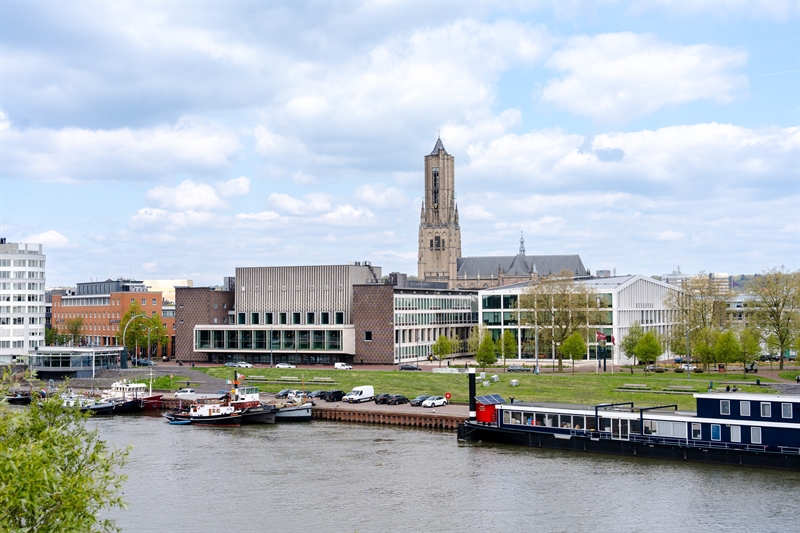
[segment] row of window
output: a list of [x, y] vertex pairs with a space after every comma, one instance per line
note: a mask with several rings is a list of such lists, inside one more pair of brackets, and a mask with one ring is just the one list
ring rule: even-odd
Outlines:
[[12, 313], [16, 314], [23, 313], [45, 313], [45, 306], [0, 306], [0, 313]]
[[32, 260], [18, 259], [14, 260], [6, 259], [0, 259], [0, 267], [24, 267], [45, 268], [45, 260]]
[[217, 349], [250, 350], [327, 350], [341, 351], [342, 347], [342, 332], [338, 330], [327, 330], [323, 331], [303, 330], [298, 331], [290, 330], [196, 330], [195, 349], [200, 350]]
[[[793, 418], [793, 403], [781, 403], [781, 408], [782, 418], [789, 419]], [[760, 402], [760, 414], [762, 418], [771, 418], [771, 402]], [[750, 401], [739, 401], [740, 412], [740, 416], [751, 416]], [[720, 415], [730, 415], [731, 411], [730, 400], [720, 400]]]
[[[61, 299], [61, 305], [66, 306], [97, 306], [120, 305], [120, 299], [112, 299], [107, 297], [93, 298], [77, 298]], [[148, 298], [141, 298], [141, 306], [145, 308], [148, 304]], [[159, 304], [157, 298], [152, 298], [151, 301], [152, 306], [158, 306]], [[136, 298], [130, 298], [130, 305], [135, 305], [138, 299]]]
[[120, 319], [120, 312], [58, 312], [53, 314], [54, 318], [74, 318], [78, 317], [92, 319], [97, 318]]
[[313, 325], [318, 324], [323, 325], [327, 325], [331, 324], [331, 315], [333, 314], [334, 324], [341, 325], [345, 323], [345, 316], [344, 312], [337, 312], [333, 313], [327, 312], [279, 312], [275, 313], [271, 312], [260, 313], [256, 312], [247, 313], [241, 312], [237, 314], [237, 324], [242, 325], [250, 324], [255, 325], [263, 324], [268, 325], [276, 324], [281, 325]]
[[396, 296], [394, 299], [394, 310], [470, 310], [472, 307], [472, 299], [461, 297], [406, 297]]
[[[25, 348], [25, 341], [20, 340], [18, 341], [0, 341], [0, 349], [7, 348]], [[44, 341], [40, 340], [29, 340], [28, 343], [28, 347], [32, 349], [38, 346], [44, 346]]]
[[[0, 325], [22, 325], [26, 323], [25, 317], [0, 317]], [[41, 324], [45, 323], [45, 317], [28, 317], [27, 323], [32, 325]]]
[[[298, 291], [302, 290], [302, 286], [299, 283], [294, 286], [294, 290]], [[271, 285], [266, 287], [266, 292], [273, 292], [273, 288]], [[315, 285], [309, 285], [307, 290], [313, 291], [316, 289]], [[260, 288], [257, 284], [253, 289], [254, 292], [260, 292]], [[344, 290], [344, 285], [339, 283], [338, 288], [339, 292], [340, 291]], [[329, 290], [329, 285], [325, 284], [321, 289], [326, 291]], [[281, 285], [281, 291], [287, 291], [287, 285]], [[241, 291], [245, 293], [246, 289], [245, 286], [241, 286]]]
[[[482, 297], [482, 309], [501, 310], [501, 309], [518, 310], [520, 303], [519, 299], [521, 295], [512, 294], [508, 295], [486, 295]], [[597, 308], [604, 308], [608, 309], [612, 308], [612, 294], [608, 293], [602, 293], [595, 296], [596, 301], [591, 303], [596, 304]], [[543, 295], [545, 298], [547, 295]]]
[[4, 282], [0, 284], [0, 290], [45, 290], [45, 283], [12, 283]]
[[477, 324], [477, 313], [467, 312], [434, 312], [430, 313], [395, 313], [395, 326], [432, 325], [463, 324]]
[[0, 271], [0, 279], [7, 279], [11, 278], [24, 279], [45, 279], [45, 272], [29, 271]]
[[[519, 312], [500, 312], [493, 311], [482, 313], [482, 320], [485, 326], [517, 326], [520, 322]], [[592, 314], [591, 319], [595, 326], [608, 326], [613, 325], [612, 311], [599, 311]], [[552, 320], [552, 315], [548, 313], [540, 313], [539, 322], [540, 325], [546, 324]], [[531, 312], [530, 314], [523, 312], [522, 317], [523, 323], [528, 323], [532, 324], [537, 321]]]

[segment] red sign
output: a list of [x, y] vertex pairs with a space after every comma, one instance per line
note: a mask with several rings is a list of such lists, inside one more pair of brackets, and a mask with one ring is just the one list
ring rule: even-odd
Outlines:
[[445, 397], [448, 401], [451, 397], [451, 395], [448, 391], [445, 395]]

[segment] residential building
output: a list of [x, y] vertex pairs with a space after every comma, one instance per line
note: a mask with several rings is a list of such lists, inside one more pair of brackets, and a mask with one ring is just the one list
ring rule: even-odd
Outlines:
[[[590, 307], [601, 310], [592, 314], [594, 321], [585, 325], [588, 339], [587, 359], [598, 359], [598, 347], [603, 348], [596, 340], [595, 332], [600, 332], [614, 340], [605, 346], [606, 356], [615, 364], [628, 364], [633, 362], [633, 358], [619, 350], [619, 342], [626, 337], [629, 327], [638, 321], [645, 331], [652, 331], [664, 335], [669, 332], [675, 321], [673, 313], [666, 305], [667, 295], [678, 288], [642, 275], [630, 275], [613, 277], [576, 279], [576, 283], [582, 283], [597, 298]], [[533, 282], [526, 282], [509, 286], [480, 290], [480, 320], [496, 340], [505, 332], [510, 330], [517, 340], [517, 358], [533, 358], [537, 350], [536, 341], [536, 327], [530, 321], [531, 310], [520, 307], [526, 290]], [[555, 345], [540, 343], [538, 347], [539, 358], [551, 358], [555, 352]]]
[[8, 363], [45, 344], [45, 324], [46, 320], [45, 299], [45, 264], [46, 260], [41, 244], [21, 243], [8, 243], [5, 238], [0, 238], [0, 363]]

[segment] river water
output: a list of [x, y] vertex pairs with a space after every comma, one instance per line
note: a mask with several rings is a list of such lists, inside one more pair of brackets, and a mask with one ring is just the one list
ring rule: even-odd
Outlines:
[[458, 443], [453, 432], [320, 421], [235, 428], [170, 427], [161, 417], [140, 416], [94, 419], [102, 438], [117, 446], [134, 445], [124, 470], [128, 477], [123, 494], [129, 508], [110, 513], [125, 533], [197, 533], [234, 531], [332, 533], [410, 532], [649, 531], [706, 531], [793, 532], [800, 530], [797, 506], [800, 473], [701, 465], [474, 443]]

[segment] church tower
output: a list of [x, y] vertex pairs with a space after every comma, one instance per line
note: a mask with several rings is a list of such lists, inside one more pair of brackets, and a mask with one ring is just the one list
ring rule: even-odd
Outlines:
[[419, 237], [418, 276], [420, 280], [431, 281], [446, 281], [453, 288], [457, 277], [457, 261], [461, 254], [461, 238], [454, 182], [454, 157], [447, 153], [439, 137], [433, 150], [424, 160], [425, 170], [425, 198], [422, 204]]

